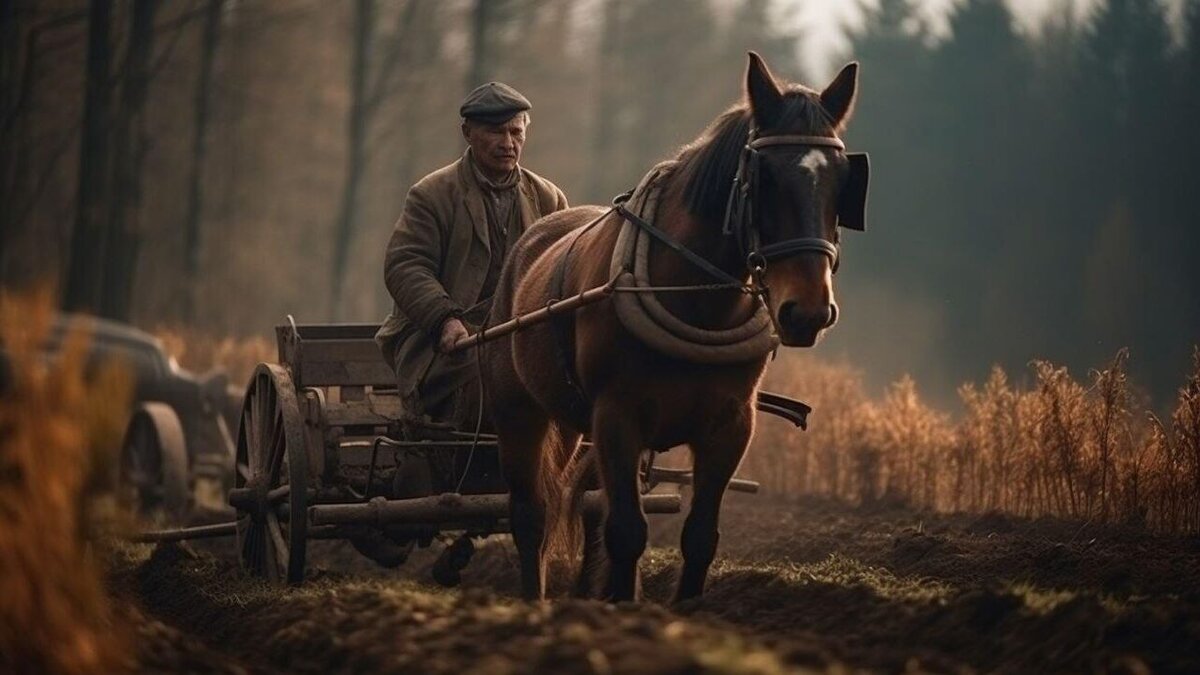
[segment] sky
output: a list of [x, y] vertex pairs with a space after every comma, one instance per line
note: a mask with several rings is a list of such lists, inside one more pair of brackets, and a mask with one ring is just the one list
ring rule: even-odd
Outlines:
[[[860, 2], [875, 5], [877, 0], [776, 0], [778, 10], [785, 14], [779, 18], [782, 23], [794, 25], [803, 32], [802, 58], [809, 72], [830, 77], [838, 65], [833, 63], [839, 51], [844, 50], [846, 43], [843, 26], [856, 26], [861, 21]], [[1082, 15], [1091, 9], [1097, 0], [1006, 0], [1018, 21], [1024, 28], [1035, 28], [1049, 12], [1057, 11], [1065, 4], [1072, 5], [1076, 13]], [[916, 0], [935, 31], [944, 29], [946, 12], [960, 0]], [[1166, 0], [1175, 19], [1182, 0]]]

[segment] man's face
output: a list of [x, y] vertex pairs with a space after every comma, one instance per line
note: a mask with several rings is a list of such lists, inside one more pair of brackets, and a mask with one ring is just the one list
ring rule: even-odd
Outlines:
[[501, 176], [510, 172], [518, 165], [525, 138], [527, 114], [519, 113], [502, 124], [489, 124], [477, 121], [466, 121], [463, 125], [463, 134], [471, 148], [473, 157], [485, 174]]

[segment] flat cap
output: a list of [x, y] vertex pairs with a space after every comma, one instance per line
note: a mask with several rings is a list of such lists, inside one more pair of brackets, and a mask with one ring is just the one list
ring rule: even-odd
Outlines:
[[532, 106], [526, 97], [510, 86], [500, 82], [489, 82], [478, 87], [467, 95], [460, 108], [460, 116], [466, 119], [477, 120], [485, 123], [498, 124], [505, 122], [517, 113], [530, 110]]

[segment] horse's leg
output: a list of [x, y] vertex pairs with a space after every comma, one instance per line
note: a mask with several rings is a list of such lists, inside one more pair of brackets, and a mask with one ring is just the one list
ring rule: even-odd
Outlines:
[[510, 490], [510, 525], [520, 561], [522, 593], [526, 599], [545, 599], [545, 563], [544, 556], [546, 513], [545, 499], [539, 490], [539, 474], [543, 462], [548, 461], [544, 455], [550, 422], [531, 399], [524, 403], [496, 409], [495, 420], [499, 441], [501, 466]]
[[752, 430], [751, 411], [747, 410], [715, 433], [691, 443], [694, 459], [693, 498], [681, 537], [681, 550], [683, 557], [683, 566], [675, 596], [676, 602], [702, 595], [709, 567], [715, 556], [719, 538], [718, 519], [724, 493], [748, 446]]
[[594, 411], [592, 439], [595, 445], [608, 506], [604, 530], [604, 542], [610, 565], [607, 595], [613, 601], [635, 600], [639, 593], [638, 562], [647, 544], [647, 523], [641, 505], [638, 472], [640, 455], [644, 445], [636, 425], [635, 417], [626, 409], [611, 402], [598, 401]]
[[[607, 575], [607, 556], [604, 547], [604, 535], [605, 515], [602, 509], [584, 510], [582, 514], [584, 541], [583, 557], [574, 594], [577, 598], [595, 598], [600, 596], [603, 589], [601, 585]], [[593, 456], [588, 462], [588, 467], [583, 478], [576, 487], [581, 494], [587, 490], [600, 488], [597, 464]]]

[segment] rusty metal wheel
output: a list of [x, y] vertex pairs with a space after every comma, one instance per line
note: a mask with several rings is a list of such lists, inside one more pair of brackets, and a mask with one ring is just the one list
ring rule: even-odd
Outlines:
[[237, 511], [237, 544], [242, 567], [251, 573], [277, 582], [300, 583], [304, 579], [307, 533], [307, 491], [309, 480], [305, 433], [296, 393], [290, 375], [283, 367], [273, 364], [259, 364], [249, 384], [244, 400], [237, 441], [235, 487], [230, 500]]
[[189, 463], [184, 432], [179, 418], [169, 405], [159, 402], [145, 402], [137, 407], [126, 430], [118, 467], [118, 494], [124, 506], [153, 522], [180, 524], [185, 522], [192, 503], [189, 479]]

